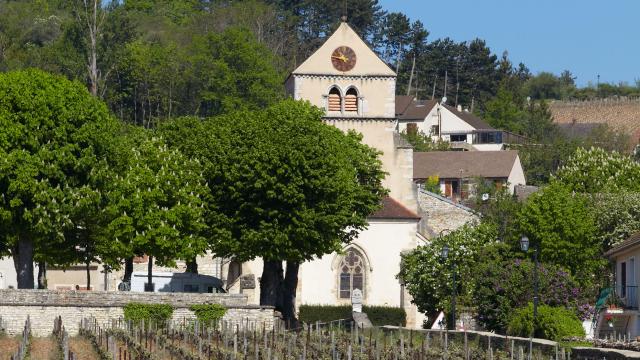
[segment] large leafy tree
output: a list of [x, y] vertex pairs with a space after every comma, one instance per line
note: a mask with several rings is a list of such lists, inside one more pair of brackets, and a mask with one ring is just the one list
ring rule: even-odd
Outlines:
[[[177, 147], [186, 154], [202, 161], [214, 204], [229, 220], [230, 238], [220, 238], [213, 248], [218, 256], [233, 256], [242, 261], [260, 257], [265, 261], [261, 282], [261, 304], [274, 305], [291, 321], [295, 322], [294, 304], [299, 263], [336, 251], [356, 237], [358, 232], [367, 226], [367, 216], [378, 208], [382, 196], [386, 193], [381, 184], [383, 174], [377, 151], [362, 144], [360, 136], [354, 133], [345, 133], [322, 122], [322, 111], [306, 103], [287, 100], [261, 111], [235, 113], [201, 122], [193, 118], [180, 119], [162, 127], [161, 132], [172, 146]], [[287, 263], [285, 277], [283, 261]]]
[[[175, 259], [192, 260], [207, 249], [205, 214], [206, 199], [208, 195], [199, 162], [188, 158], [176, 149], [169, 149], [161, 138], [154, 137], [145, 130], [131, 128], [124, 143], [127, 148], [128, 160], [123, 172], [108, 170], [102, 175], [105, 179], [104, 226], [102, 236], [110, 241], [99, 243], [107, 246], [96, 250], [102, 261], [117, 269], [123, 260], [128, 260], [134, 256], [149, 255], [149, 278], [154, 260], [163, 265], [172, 265]], [[131, 270], [130, 266], [125, 268], [125, 281], [130, 280]]]
[[91, 174], [94, 167], [99, 167], [113, 149], [112, 139], [117, 136], [119, 125], [109, 114], [105, 105], [89, 95], [83, 85], [36, 70], [30, 70], [0, 74], [0, 165], [0, 232], [6, 248], [13, 257], [17, 273], [18, 288], [33, 288], [33, 268], [34, 254], [42, 254], [52, 261], [66, 263], [70, 257], [61, 255], [74, 248], [73, 239], [64, 235], [66, 231], [75, 229], [79, 224], [72, 222], [78, 213], [74, 209], [78, 202], [87, 201], [91, 204], [96, 197], [91, 187]]
[[[582, 194], [575, 193], [567, 186], [558, 182], [553, 182], [538, 192], [531, 195], [520, 212], [518, 225], [521, 232], [529, 237], [533, 248], [539, 248], [539, 257], [541, 261], [562, 266], [569, 270], [585, 284], [594, 282], [590, 277], [602, 269], [604, 262], [600, 257], [602, 246], [596, 235], [597, 229], [594, 217], [586, 197]], [[518, 243], [513, 246], [518, 247]]]

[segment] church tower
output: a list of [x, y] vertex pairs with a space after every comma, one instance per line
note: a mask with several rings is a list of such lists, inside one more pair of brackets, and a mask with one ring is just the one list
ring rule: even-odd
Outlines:
[[325, 121], [330, 124], [344, 131], [355, 130], [363, 135], [363, 142], [382, 152], [381, 159], [384, 170], [388, 173], [383, 184], [390, 190], [390, 196], [415, 212], [417, 209], [412, 178], [413, 172], [412, 149], [400, 137], [396, 130], [397, 126], [395, 107], [396, 73], [381, 60], [345, 21], [338, 28], [319, 49], [290, 74], [285, 83], [287, 94], [297, 100], [306, 100], [325, 111]]

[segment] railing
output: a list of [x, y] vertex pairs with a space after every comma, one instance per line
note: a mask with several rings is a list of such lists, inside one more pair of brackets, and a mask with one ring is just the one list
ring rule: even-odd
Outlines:
[[632, 285], [634, 286], [622, 286], [618, 285], [615, 290], [617, 297], [622, 300], [623, 304], [626, 309], [639, 309], [638, 296], [638, 286]]

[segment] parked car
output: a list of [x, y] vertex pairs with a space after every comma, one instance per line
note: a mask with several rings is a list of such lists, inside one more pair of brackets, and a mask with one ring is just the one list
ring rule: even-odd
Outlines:
[[[222, 280], [213, 276], [189, 273], [158, 272], [152, 274], [153, 288], [153, 292], [179, 292], [202, 293], [224, 293], [223, 284]], [[121, 283], [118, 288], [121, 291], [128, 291], [144, 292], [148, 277], [147, 272], [132, 272], [131, 284]]]

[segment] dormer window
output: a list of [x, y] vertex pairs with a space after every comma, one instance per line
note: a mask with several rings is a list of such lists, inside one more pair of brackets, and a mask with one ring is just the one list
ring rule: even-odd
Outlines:
[[328, 111], [331, 112], [341, 112], [342, 110], [342, 97], [340, 91], [337, 87], [332, 87], [329, 92], [328, 99]]
[[356, 89], [355, 88], [351, 88], [346, 92], [345, 101], [345, 112], [348, 113], [357, 113], [358, 111], [358, 94]]

